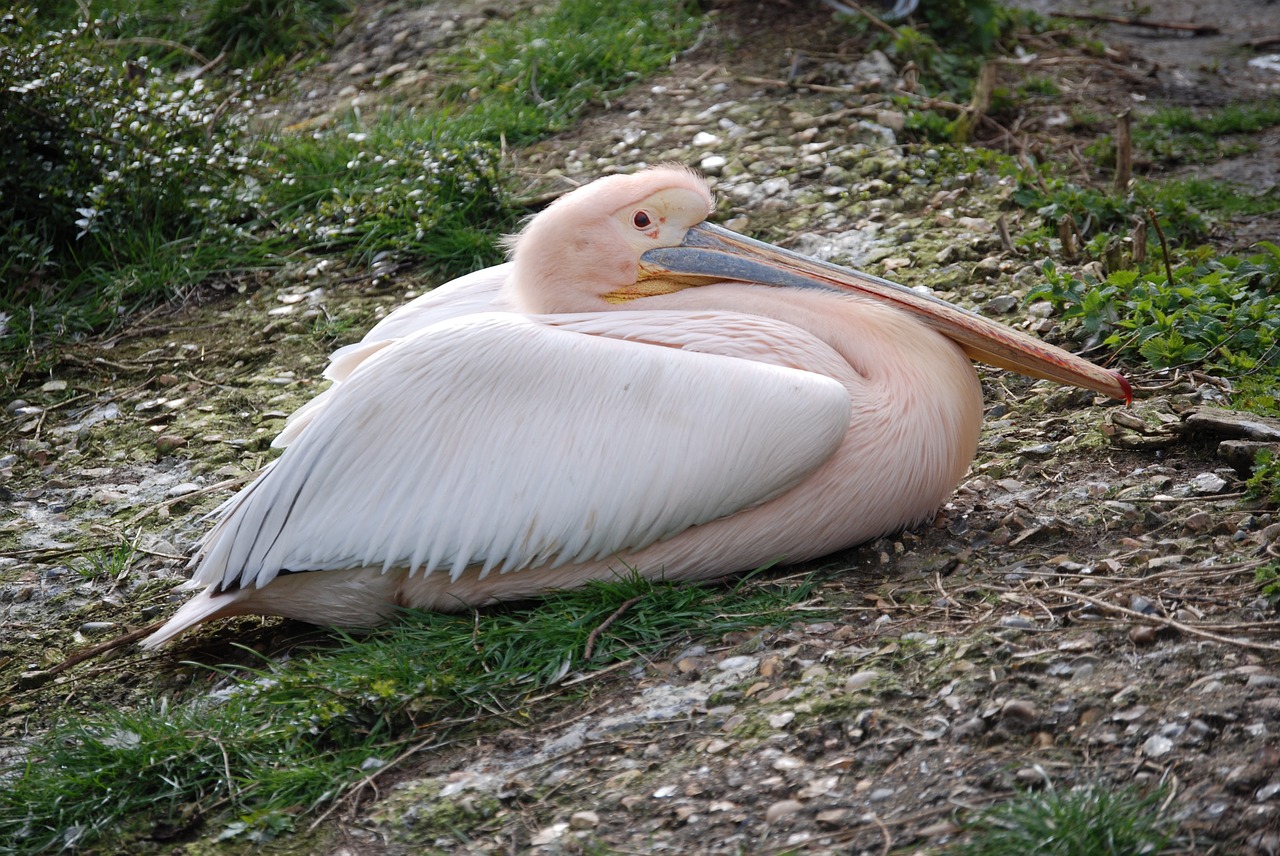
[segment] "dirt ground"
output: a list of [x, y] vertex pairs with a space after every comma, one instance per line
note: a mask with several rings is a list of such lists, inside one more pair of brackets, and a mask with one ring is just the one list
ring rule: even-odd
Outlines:
[[[932, 524], [776, 575], [819, 573], [814, 620], [731, 638], [697, 639], [682, 651], [577, 682], [575, 703], [531, 707], [532, 723], [407, 759], [343, 802], [305, 843], [148, 842], [149, 852], [504, 853], [938, 853], [957, 840], [963, 815], [1024, 789], [1163, 784], [1178, 834], [1170, 853], [1280, 855], [1280, 619], [1254, 579], [1254, 569], [1280, 557], [1280, 513], [1245, 502], [1241, 475], [1216, 452], [1224, 430], [1196, 417], [1223, 401], [1222, 382], [1199, 375], [1136, 375], [1133, 407], [983, 369], [987, 422], [972, 471]], [[132, 651], [49, 675], [69, 653], [172, 611], [186, 553], [207, 524], [200, 519], [270, 456], [266, 447], [288, 413], [314, 395], [326, 354], [428, 285], [410, 272], [376, 284], [366, 272], [306, 263], [150, 316], [120, 334], [74, 348], [52, 377], [35, 379], [8, 408], [0, 475], [11, 554], [0, 557], [0, 760], [53, 709], [186, 691], [193, 674], [181, 661], [227, 662], [238, 640], [270, 652], [305, 627], [252, 620], [197, 633], [172, 650], [143, 657]], [[706, 36], [665, 74], [643, 82], [563, 135], [510, 156], [529, 196], [561, 191], [602, 173], [672, 160], [704, 169], [722, 198], [721, 222], [932, 289], [942, 296], [1060, 340], [1057, 324], [1018, 301], [1038, 275], [1034, 260], [1005, 252], [993, 225], [1002, 214], [1015, 234], [1033, 221], [1007, 204], [1009, 184], [974, 167], [944, 179], [926, 175], [927, 147], [901, 147], [888, 114], [866, 122], [858, 112], [902, 72], [858, 51], [857, 40], [816, 1], [715, 3]], [[1280, 73], [1250, 66], [1245, 41], [1280, 30], [1274, 2], [1163, 3], [1144, 18], [1219, 26], [1217, 36], [1100, 23], [1101, 55], [1058, 48], [1001, 70], [1012, 82], [1028, 72], [1053, 79], [1059, 90], [978, 133], [990, 146], [1068, 161], [1098, 134], [1061, 120], [1076, 107], [1106, 115], [1164, 105], [1210, 107], [1280, 94]], [[426, 50], [479, 25], [483, 4], [369, 7], [283, 112], [292, 123], [322, 123], [354, 101], [423, 85], [388, 44]], [[1249, 154], [1184, 169], [1260, 189], [1280, 182], [1280, 134], [1273, 128]], [[119, 580], [84, 573], [83, 537], [111, 544], [121, 526], [146, 525], [138, 559]], [[1214, 239], [1225, 249], [1280, 235], [1276, 213], [1220, 226]], [[1125, 16], [1129, 3], [1035, 3], [1039, 9]], [[345, 318], [350, 331], [328, 336], [323, 319]]]

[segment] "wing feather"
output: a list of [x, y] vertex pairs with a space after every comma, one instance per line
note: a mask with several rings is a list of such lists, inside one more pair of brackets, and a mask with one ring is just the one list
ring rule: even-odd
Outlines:
[[[265, 586], [282, 570], [327, 570], [371, 565], [458, 574], [473, 563], [490, 572], [601, 559], [642, 548], [694, 526], [763, 502], [794, 485], [832, 455], [847, 431], [851, 405], [843, 385], [812, 369], [839, 357], [798, 328], [746, 315], [624, 312], [541, 318], [491, 312], [439, 322], [375, 351], [355, 366], [278, 460], [231, 504], [227, 515], [205, 541], [195, 585]], [[769, 337], [790, 341], [795, 354], [767, 347]]]

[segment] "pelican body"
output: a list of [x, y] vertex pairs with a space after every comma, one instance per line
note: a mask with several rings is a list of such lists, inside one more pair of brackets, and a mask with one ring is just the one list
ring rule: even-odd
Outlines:
[[204, 620], [240, 614], [275, 614], [327, 625], [370, 626], [386, 620], [401, 606], [450, 611], [542, 594], [635, 570], [650, 578], [693, 580], [821, 556], [927, 520], [955, 489], [975, 454], [983, 410], [973, 359], [1128, 400], [1132, 392], [1123, 377], [1002, 325], [868, 274], [808, 259], [705, 223], [714, 205], [705, 180], [683, 168], [663, 167], [598, 180], [558, 199], [509, 240], [510, 262], [457, 279], [392, 312], [360, 342], [335, 352], [326, 373], [334, 385], [293, 414], [275, 444], [285, 451], [225, 507], [193, 558], [195, 595], [145, 644], [158, 645]]

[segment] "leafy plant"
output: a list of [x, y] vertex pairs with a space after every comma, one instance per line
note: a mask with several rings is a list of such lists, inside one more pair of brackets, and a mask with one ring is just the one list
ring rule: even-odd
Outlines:
[[946, 850], [950, 856], [1106, 856], [1140, 856], [1162, 852], [1170, 840], [1171, 822], [1160, 815], [1159, 806], [1163, 794], [1158, 791], [1144, 796], [1131, 788], [1117, 788], [1099, 784], [1080, 787], [1064, 792], [1051, 789], [1041, 793], [1019, 792], [1008, 802], [978, 814], [966, 827], [973, 832], [967, 841]]
[[1115, 270], [1103, 282], [1087, 282], [1059, 275], [1050, 264], [1045, 267], [1047, 286], [1028, 295], [1028, 300], [1046, 300], [1062, 308], [1064, 318], [1078, 320], [1083, 331], [1090, 334], [1108, 334], [1105, 343], [1126, 352], [1135, 353], [1156, 368], [1202, 364], [1224, 374], [1275, 373], [1280, 361], [1280, 246], [1262, 241], [1259, 253], [1246, 257], [1227, 256], [1214, 258], [1207, 252], [1192, 256], [1193, 263], [1173, 267], [1174, 281], [1169, 283], [1164, 267], [1151, 267], [1144, 271]]
[[1262, 450], [1255, 459], [1252, 474], [1246, 482], [1246, 492], [1249, 497], [1260, 500], [1271, 505], [1280, 505], [1280, 457], [1267, 450]]
[[[1274, 604], [1280, 602], [1280, 563], [1270, 562], [1256, 569], [1255, 574], [1255, 580], [1261, 587], [1262, 595]], [[1277, 498], [1275, 502], [1280, 502]]]
[[261, 265], [264, 247], [237, 226], [255, 215], [264, 163], [254, 155], [246, 119], [222, 106], [229, 95], [200, 77], [182, 82], [139, 59], [125, 65], [104, 46], [95, 25], [84, 24], [69, 30], [38, 36], [29, 10], [0, 15], [0, 178], [0, 308], [27, 323], [14, 323], [0, 347], [20, 349], [50, 330], [66, 335], [96, 327], [147, 301], [179, 293], [215, 269], [235, 269], [250, 255]]

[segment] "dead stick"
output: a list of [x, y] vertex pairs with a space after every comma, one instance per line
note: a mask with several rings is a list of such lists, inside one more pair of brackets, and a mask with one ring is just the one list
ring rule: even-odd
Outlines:
[[1093, 605], [1105, 611], [1117, 613], [1136, 620], [1168, 627], [1187, 634], [1226, 644], [1276, 653], [1280, 653], [1280, 646], [1276, 646], [1223, 636], [1161, 616], [1150, 615], [1113, 604], [1085, 595], [1065, 589], [1049, 589], [1042, 594], [1052, 594], [1070, 598]]
[[1075, 13], [1051, 12], [1049, 16], [1054, 17], [1101, 23], [1110, 23], [1155, 29], [1166, 29], [1190, 33], [1194, 35], [1219, 35], [1221, 31], [1216, 25], [1198, 24], [1184, 24], [1154, 21], [1135, 17], [1125, 17], [1086, 13]]
[[595, 645], [601, 633], [605, 630], [628, 610], [633, 605], [643, 599], [644, 595], [638, 595], [624, 602], [607, 618], [589, 634], [584, 650], [583, 662], [589, 661], [593, 654]]
[[1169, 248], [1164, 234], [1153, 209], [1149, 207], [1145, 210], [1149, 218], [1156, 231], [1161, 244], [1163, 259], [1167, 277], [1167, 286], [1172, 287], [1174, 283], [1173, 274], [1169, 257]]
[[45, 677], [52, 677], [80, 663], [98, 656], [109, 651], [135, 641], [159, 629], [166, 620], [160, 620], [76, 653], [48, 669], [45, 673]]
[[1117, 118], [1116, 145], [1116, 160], [1115, 185], [1117, 190], [1123, 192], [1127, 190], [1131, 179], [1132, 161], [1132, 144], [1130, 110], [1124, 110]]

